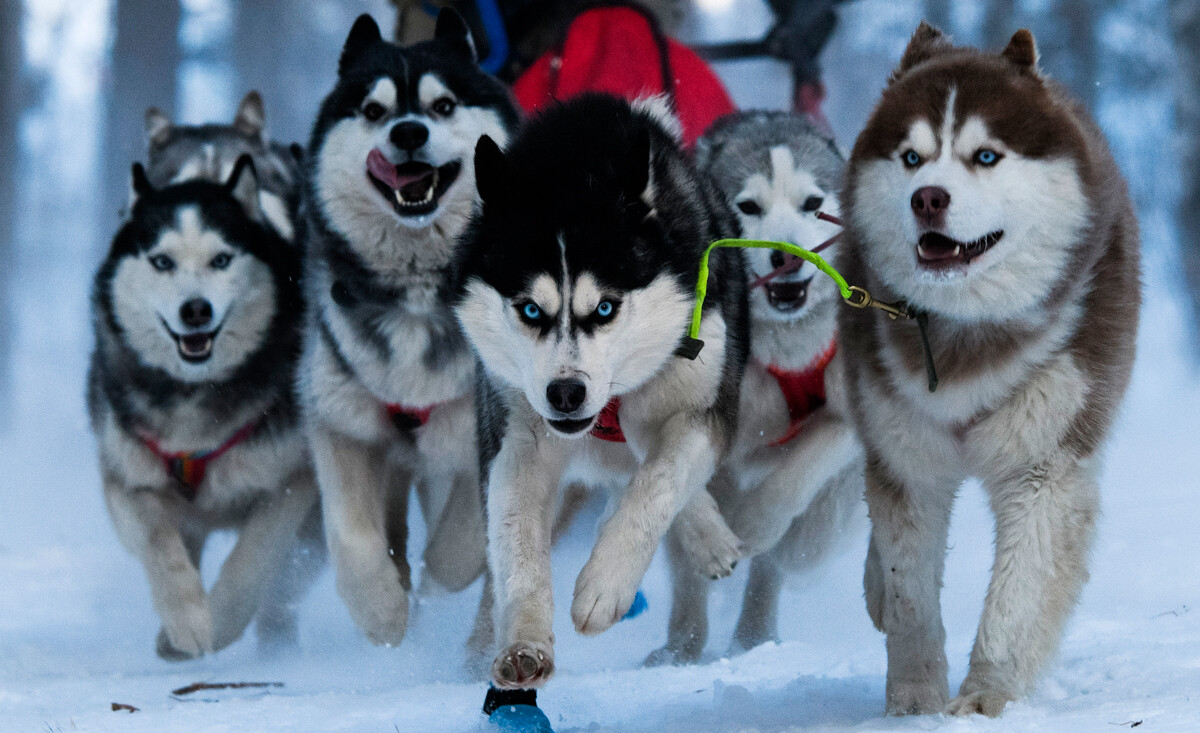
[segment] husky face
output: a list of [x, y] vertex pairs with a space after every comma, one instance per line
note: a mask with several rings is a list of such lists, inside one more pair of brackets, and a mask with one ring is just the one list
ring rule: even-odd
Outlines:
[[[611, 126], [593, 137], [584, 126], [558, 125], [548, 131], [533, 126], [506, 156], [489, 138], [481, 139], [475, 161], [483, 210], [468, 232], [461, 253], [457, 316], [490, 376], [520, 391], [556, 434], [583, 436], [611, 398], [637, 389], [662, 368], [681, 340], [691, 311], [698, 253], [671, 246], [668, 224], [656, 213], [655, 186], [650, 180], [650, 139], [644, 126], [614, 141]], [[553, 139], [549, 133], [568, 129], [578, 133], [568, 140]], [[582, 151], [581, 138], [596, 143], [592, 150]], [[593, 109], [585, 105], [570, 109], [582, 116]]]
[[276, 278], [263, 243], [271, 241], [270, 230], [262, 224], [252, 164], [248, 156], [241, 159], [226, 185], [194, 182], [153, 190], [140, 166], [135, 166], [135, 201], [132, 219], [123, 227], [100, 274], [102, 307], [112, 326], [144, 364], [161, 369], [177, 380], [193, 382], [218, 380], [227, 377], [267, 340], [268, 332], [280, 308]]
[[[697, 163], [713, 177], [736, 210], [744, 238], [788, 242], [810, 250], [839, 232], [836, 226], [817, 217], [818, 212], [834, 215], [839, 213], [838, 191], [845, 163], [835, 145], [806, 120], [786, 113], [753, 112], [733, 115], [719, 123], [697, 144]], [[787, 322], [801, 318], [818, 305], [839, 296], [834, 282], [819, 274], [815, 266], [804, 261], [799, 270], [776, 278], [750, 292], [751, 317], [758, 320]], [[798, 258], [774, 250], [748, 249], [744, 254], [751, 282]]]
[[351, 30], [340, 59], [338, 84], [322, 105], [310, 150], [314, 152], [315, 174], [313, 184], [330, 226], [351, 242], [368, 240], [382, 228], [394, 229], [397, 224], [419, 230], [433, 225], [448, 209], [466, 217], [474, 203], [472, 154], [476, 142], [484, 133], [502, 141], [515, 117], [505, 89], [478, 68], [472, 39], [463, 19], [454, 12], [443, 12], [433, 40], [403, 48], [382, 40], [377, 24], [367, 15], [360, 17]]
[[1060, 279], [1088, 219], [1084, 172], [1077, 162], [1086, 158], [1084, 138], [1053, 100], [1054, 92], [1037, 73], [1035, 50], [1021, 53], [1010, 48], [1001, 56], [964, 55], [939, 39], [915, 38], [854, 150], [848, 191], [851, 213], [864, 235], [864, 258], [890, 288], [915, 305], [947, 315], [975, 319], [1002, 319], [1029, 311]]

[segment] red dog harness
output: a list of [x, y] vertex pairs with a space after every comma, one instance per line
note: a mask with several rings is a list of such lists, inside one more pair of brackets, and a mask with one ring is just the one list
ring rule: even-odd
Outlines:
[[162, 461], [168, 475], [176, 481], [176, 487], [188, 501], [194, 500], [205, 476], [208, 464], [217, 459], [250, 436], [258, 425], [258, 421], [254, 420], [244, 426], [216, 448], [208, 451], [182, 452], [172, 452], [164, 450], [156, 440], [148, 435], [140, 435], [141, 442]]
[[416, 408], [396, 403], [387, 403], [385, 407], [387, 414], [400, 432], [404, 433], [412, 431], [427, 423], [436, 404], [421, 408]]
[[611, 442], [625, 443], [626, 439], [620, 426], [618, 413], [621, 403], [620, 397], [613, 397], [602, 410], [590, 433], [594, 437]]
[[773, 447], [784, 445], [799, 435], [802, 430], [804, 419], [826, 403], [824, 372], [836, 354], [836, 340], [802, 370], [788, 371], [772, 365], [766, 365], [766, 370], [776, 381], [785, 399], [789, 415], [789, 429], [781, 436], [768, 444]]

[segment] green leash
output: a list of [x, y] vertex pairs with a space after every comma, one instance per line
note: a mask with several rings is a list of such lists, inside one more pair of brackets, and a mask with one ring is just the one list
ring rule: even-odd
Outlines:
[[686, 358], [695, 359], [705, 343], [699, 339], [703, 305], [706, 297], [709, 274], [709, 261], [712, 251], [717, 248], [753, 248], [778, 250], [798, 257], [811, 263], [837, 283], [843, 301], [855, 308], [875, 308], [883, 311], [893, 320], [900, 318], [916, 320], [922, 341], [929, 393], [935, 392], [939, 382], [926, 332], [928, 320], [928, 315], [909, 306], [904, 302], [889, 303], [877, 300], [863, 288], [849, 285], [842, 275], [818, 254], [790, 243], [772, 241], [728, 238], [715, 241], [707, 247], [701, 258], [692, 318], [687, 335], [677, 350], [677, 354]]

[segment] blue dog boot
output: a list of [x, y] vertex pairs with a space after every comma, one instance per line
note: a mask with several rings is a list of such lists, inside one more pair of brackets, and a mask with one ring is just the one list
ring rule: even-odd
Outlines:
[[536, 704], [536, 690], [501, 690], [489, 686], [482, 712], [488, 716], [489, 724], [499, 732], [506, 733], [553, 733], [549, 720]]
[[622, 618], [621, 620], [626, 620], [635, 618], [643, 613], [648, 607], [648, 603], [640, 588], [636, 593], [630, 608]]

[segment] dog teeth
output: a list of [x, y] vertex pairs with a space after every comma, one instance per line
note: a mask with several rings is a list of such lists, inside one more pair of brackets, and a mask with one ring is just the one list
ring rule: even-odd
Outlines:
[[956, 244], [952, 254], [956, 257], [961, 256], [962, 246]]
[[400, 190], [393, 190], [394, 197], [398, 205], [402, 207], [415, 207], [427, 205], [433, 201], [439, 181], [439, 174], [436, 169], [432, 175], [432, 180], [422, 199], [418, 201], [410, 201], [404, 198]]

